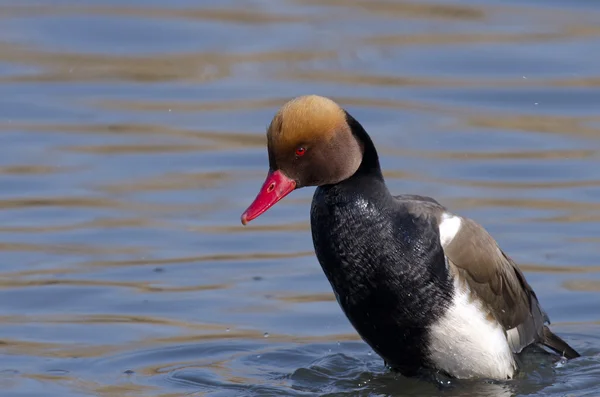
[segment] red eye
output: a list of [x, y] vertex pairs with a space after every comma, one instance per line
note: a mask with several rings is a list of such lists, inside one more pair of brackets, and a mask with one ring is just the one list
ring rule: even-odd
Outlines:
[[297, 148], [295, 152], [297, 156], [303, 156], [305, 154], [306, 150], [304, 147], [301, 147]]

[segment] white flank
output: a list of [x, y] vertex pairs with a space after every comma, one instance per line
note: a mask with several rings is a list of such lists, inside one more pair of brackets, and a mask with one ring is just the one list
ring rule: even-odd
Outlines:
[[442, 214], [442, 221], [439, 226], [440, 235], [440, 239], [442, 247], [446, 247], [454, 238], [460, 229], [461, 225], [461, 218], [457, 216], [447, 213]]
[[516, 367], [512, 352], [508, 344], [506, 337], [500, 324], [494, 320], [490, 321], [482, 308], [481, 302], [477, 298], [471, 299], [470, 292], [467, 286], [455, 281], [455, 295], [447, 312], [430, 328], [429, 341], [429, 357], [437, 367], [458, 378], [475, 378], [503, 379], [512, 378]]

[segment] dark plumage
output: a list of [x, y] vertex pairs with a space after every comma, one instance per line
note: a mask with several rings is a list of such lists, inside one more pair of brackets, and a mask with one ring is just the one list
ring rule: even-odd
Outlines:
[[316, 255], [343, 311], [363, 339], [392, 367], [407, 375], [413, 375], [425, 368], [437, 370], [459, 378], [482, 377], [504, 379], [513, 377], [518, 365], [514, 355], [530, 344], [541, 343], [571, 359], [580, 355], [545, 325], [548, 321], [535, 294], [514, 262], [500, 249], [495, 241], [480, 225], [469, 219], [453, 214], [432, 198], [413, 195], [393, 196], [386, 187], [380, 168], [377, 152], [368, 134], [355, 119], [329, 99], [315, 96], [297, 98], [284, 105], [275, 117], [268, 131], [270, 170], [266, 181], [254, 202], [242, 216], [242, 223], [252, 220], [293, 190], [303, 186], [317, 186], [311, 207], [311, 228]]

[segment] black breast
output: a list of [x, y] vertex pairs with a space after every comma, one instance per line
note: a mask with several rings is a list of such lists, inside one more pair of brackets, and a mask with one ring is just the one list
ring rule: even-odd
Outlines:
[[317, 257], [329, 281], [344, 312], [361, 337], [391, 366], [408, 375], [414, 374], [420, 367], [426, 366], [426, 335], [428, 327], [442, 315], [452, 296], [452, 286], [447, 270], [435, 217], [424, 214], [415, 215], [399, 201], [393, 198], [386, 189], [375, 186], [365, 186], [355, 182], [351, 185], [342, 184], [316, 188], [311, 211], [311, 222], [313, 241]]

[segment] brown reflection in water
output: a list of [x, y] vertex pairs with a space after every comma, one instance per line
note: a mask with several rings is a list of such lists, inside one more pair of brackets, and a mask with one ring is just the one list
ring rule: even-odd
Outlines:
[[[0, 341], [4, 351], [9, 354], [16, 355], [31, 355], [41, 357], [66, 358], [75, 357], [87, 358], [92, 357], [104, 357], [124, 352], [128, 352], [150, 348], [155, 349], [161, 346], [173, 346], [187, 344], [195, 344], [208, 342], [216, 340], [232, 340], [265, 341], [264, 332], [257, 330], [241, 330], [231, 329], [227, 333], [223, 326], [220, 331], [200, 333], [198, 332], [175, 336], [141, 339], [137, 342], [131, 342], [115, 345], [88, 345], [61, 343], [49, 343], [28, 341], [13, 339], [4, 339]], [[281, 334], [269, 334], [268, 343], [295, 343], [299, 344], [320, 343], [344, 341], [359, 341], [360, 337], [355, 332], [346, 334], [335, 334], [312, 336], [304, 336]]]
[[120, 209], [129, 211], [162, 213], [193, 212], [201, 215], [203, 211], [215, 211], [227, 205], [222, 202], [214, 202], [207, 204], [162, 204], [139, 202], [125, 202], [99, 197], [30, 197], [22, 197], [24, 198], [0, 199], [0, 210], [8, 210], [32, 208], [55, 207], [86, 208], [105, 208]]
[[453, 207], [462, 209], [466, 208], [471, 209], [479, 208], [496, 207], [521, 208], [563, 210], [573, 210], [600, 211], [600, 203], [590, 202], [578, 202], [563, 200], [541, 199], [509, 198], [480, 198], [464, 197], [466, 198], [452, 199], [447, 200]]
[[567, 280], [562, 283], [562, 286], [566, 289], [570, 291], [585, 292], [600, 292], [600, 280]]
[[117, 184], [102, 186], [100, 190], [110, 193], [114, 193], [119, 194], [133, 192], [166, 191], [200, 189], [207, 189], [214, 188], [225, 182], [231, 182], [231, 181], [245, 176], [245, 172], [220, 172], [215, 172], [192, 173], [182, 174], [167, 174], [152, 178], [129, 182], [126, 184]]
[[[234, 370], [230, 364], [247, 355], [247, 351], [237, 352], [229, 353], [227, 358], [212, 357], [208, 359], [200, 357], [194, 360], [182, 360], [175, 362], [171, 362], [167, 365], [150, 365], [140, 369], [139, 372], [148, 376], [158, 375], [171, 371], [175, 368], [178, 369], [189, 368], [194, 369], [198, 368], [207, 369], [217, 374], [223, 379], [231, 383], [242, 384], [259, 384], [268, 383], [271, 385], [285, 384], [285, 380], [256, 378], [253, 369], [239, 368], [235, 369], [236, 374], [232, 374]], [[264, 347], [253, 351], [254, 354], [263, 355], [277, 350], [279, 347]], [[240, 372], [247, 373], [247, 377], [241, 376]]]
[[[110, 109], [125, 109], [154, 112], [159, 111], [186, 112], [194, 112], [235, 111], [269, 109], [274, 111], [290, 99], [289, 97], [280, 98], [236, 100], [218, 102], [174, 101], [164, 102], [140, 99], [124, 101], [115, 100], [97, 101], [93, 102], [95, 105]], [[332, 99], [344, 106], [355, 106], [394, 109], [406, 109], [418, 111], [438, 111], [445, 110], [450, 113], [456, 109], [439, 105], [435, 105], [413, 101], [392, 100], [384, 99], [340, 96], [330, 95]], [[264, 132], [256, 135], [251, 135], [257, 145], [265, 145]]]
[[[76, 387], [74, 388], [84, 391], [94, 392], [94, 396], [101, 397], [135, 397], [142, 396], [163, 397], [181, 397], [181, 394], [170, 393], [162, 394], [164, 393], [156, 394], [152, 392], [161, 390], [161, 387], [130, 383], [130, 382], [111, 385], [106, 385], [95, 382], [81, 381], [75, 383]], [[200, 396], [204, 394], [197, 394]]]
[[[123, 136], [143, 136], [154, 135], [164, 137], [211, 141], [212, 145], [199, 145], [195, 143], [190, 145], [197, 151], [209, 151], [249, 147], [263, 147], [266, 143], [266, 137], [264, 133], [253, 134], [236, 132], [177, 129], [171, 126], [154, 124], [33, 124], [25, 122], [13, 122], [7, 123], [0, 123], [0, 131], [13, 131], [41, 133], [55, 132], [59, 133], [92, 134]], [[140, 153], [150, 153], [161, 152], [161, 148], [165, 148], [164, 152], [168, 152], [170, 148], [185, 150], [184, 146], [190, 146], [189, 142], [185, 145], [147, 145], [98, 145], [78, 147], [74, 145], [74, 150], [90, 153], [109, 154], [128, 154], [135, 153], [138, 147]]]
[[53, 382], [61, 385], [69, 389], [89, 395], [90, 392], [97, 397], [136, 397], [141, 396], [164, 397], [180, 397], [182, 394], [166, 393], [159, 393], [162, 388], [155, 386], [150, 386], [131, 383], [130, 381], [124, 380], [120, 383], [110, 385], [106, 385], [93, 381], [82, 379], [73, 375], [49, 373], [27, 373], [18, 375], [22, 378], [29, 379], [41, 382]]
[[191, 227], [186, 230], [197, 232], [217, 234], [246, 233], [269, 232], [293, 231], [294, 232], [299, 231], [304, 232], [310, 230], [310, 223], [307, 221], [303, 222], [297, 222], [293, 223], [250, 225], [240, 228], [238, 224], [229, 226], [225, 225], [215, 225], [200, 227]]
[[336, 51], [268, 51], [245, 54], [241, 53], [186, 53], [130, 56], [126, 55], [92, 54], [61, 52], [48, 52], [0, 42], [0, 61], [34, 66], [44, 69], [37, 74], [29, 74], [0, 76], [0, 82], [29, 82], [112, 81], [122, 80], [147, 82], [168, 81], [209, 82], [229, 77], [231, 68], [237, 65], [247, 63], [262, 63], [277, 62], [288, 63], [330, 59], [337, 57]]
[[[230, 332], [212, 333], [199, 335], [195, 334], [175, 336], [170, 337], [149, 339], [144, 342], [153, 347], [155, 344], [164, 345], [194, 343], [199, 343], [213, 340], [224, 339], [265, 340], [263, 331], [247, 330], [237, 330], [239, 331], [230, 330]], [[312, 336], [306, 336], [279, 334], [270, 334], [268, 340], [274, 343], [297, 343], [301, 344], [346, 341], [357, 341], [361, 338], [355, 333], [347, 334], [336, 334]]]
[[0, 340], [0, 345], [5, 354], [20, 355], [30, 355], [32, 356], [45, 355], [44, 352], [54, 352], [64, 346], [59, 343], [37, 342], [33, 341], [17, 340], [4, 338]]
[[393, 76], [373, 75], [339, 71], [315, 70], [291, 70], [289, 69], [278, 74], [279, 78], [287, 80], [295, 80], [316, 82], [319, 81], [330, 83], [335, 83], [345, 85], [391, 86], [404, 87], [438, 87], [442, 88], [455, 87], [467, 87], [472, 86], [480, 87], [484, 84], [489, 85], [502, 86], [506, 82], [493, 82], [486, 80], [476, 80], [472, 79], [464, 80], [445, 78], [438, 78], [429, 76], [420, 78], [418, 77]]
[[0, 175], [42, 175], [53, 174], [70, 170], [66, 167], [59, 167], [47, 165], [15, 165], [13, 166], [8, 166], [0, 167]]
[[435, 159], [469, 161], [492, 160], [561, 160], [586, 159], [599, 156], [600, 151], [587, 149], [558, 149], [531, 151], [459, 151], [437, 150], [418, 150], [394, 149], [384, 147], [379, 151], [383, 154], [404, 157], [435, 158]]
[[121, 203], [110, 199], [97, 197], [23, 197], [22, 198], [0, 199], [0, 210], [25, 208], [48, 207], [60, 207], [83, 208], [117, 208]]
[[15, 242], [4, 242], [0, 244], [0, 252], [38, 252], [58, 254], [68, 254], [66, 255], [77, 254], [97, 255], [106, 254], [141, 254], [145, 252], [145, 249], [140, 247], [116, 247], [118, 246], [104, 247], [92, 246], [83, 244], [73, 245], [51, 245]]
[[40, 4], [20, 5], [16, 4], [0, 6], [0, 18], [59, 15], [63, 16], [77, 14], [83, 14], [101, 16], [112, 16], [144, 18], [208, 20], [239, 24], [260, 24], [306, 22], [311, 22], [308, 17], [287, 14], [274, 14], [263, 8], [244, 7], [238, 8], [166, 8], [151, 6], [138, 7], [124, 6], [95, 6], [72, 4], [67, 5], [55, 4], [51, 6]]
[[126, 266], [163, 265], [199, 262], [234, 261], [268, 260], [273, 259], [295, 258], [313, 255], [313, 251], [305, 251], [303, 252], [292, 252], [270, 253], [265, 252], [253, 253], [242, 253], [236, 254], [232, 253], [222, 254], [214, 254], [198, 256], [182, 257], [177, 257], [162, 259], [150, 259], [150, 258], [126, 260], [104, 261], [93, 261], [85, 262], [84, 265], [89, 266], [109, 267], [118, 266]]
[[184, 329], [191, 331], [222, 331], [226, 326], [230, 328], [234, 326], [229, 325], [205, 323], [195, 323], [176, 320], [170, 318], [154, 317], [143, 315], [100, 314], [88, 314], [74, 315], [57, 314], [53, 315], [0, 315], [0, 324], [28, 324], [32, 323], [49, 324], [126, 324], [131, 323], [158, 326], [166, 326]]
[[530, 190], [543, 189], [562, 189], [588, 187], [595, 187], [600, 186], [600, 180], [583, 180], [579, 181], [575, 180], [544, 182], [517, 182], [490, 180], [463, 180], [448, 178], [435, 178], [423, 176], [420, 180], [457, 186], [467, 186], [484, 188], [489, 189], [526, 189]]
[[529, 132], [542, 132], [566, 135], [580, 135], [589, 138], [600, 138], [600, 128], [596, 128], [586, 124], [586, 122], [594, 121], [598, 121], [600, 118], [576, 117], [552, 115], [512, 115], [504, 114], [501, 116], [497, 114], [467, 115], [462, 119], [464, 123], [471, 127], [484, 128], [505, 129]]
[[189, 286], [172, 287], [162, 286], [158, 286], [154, 283], [146, 282], [132, 282], [101, 280], [71, 279], [30, 280], [22, 280], [14, 279], [0, 279], [0, 289], [31, 288], [59, 285], [63, 286], [94, 287], [102, 287], [123, 288], [132, 289], [144, 293], [159, 293], [188, 292], [225, 289], [231, 288], [230, 284], [212, 284]]
[[577, 78], [559, 79], [554, 79], [547, 82], [548, 86], [563, 87], [577, 87], [581, 88], [590, 87], [596, 87], [600, 86], [600, 77], [581, 77]]
[[145, 136], [149, 135], [166, 136], [178, 138], [198, 138], [198, 136], [194, 131], [175, 128], [170, 126], [162, 126], [154, 124], [135, 124], [131, 123], [123, 124], [116, 123], [112, 124], [90, 124], [71, 123], [67, 124], [43, 123], [37, 124], [23, 121], [0, 122], [0, 132], [11, 131], [17, 130], [24, 133], [32, 132], [35, 133], [56, 133], [91, 134], [95, 134], [121, 136]]
[[291, 295], [278, 296], [276, 295], [277, 299], [287, 303], [304, 303], [325, 302], [336, 301], [335, 296], [331, 293], [320, 293], [318, 294]]
[[99, 218], [89, 221], [59, 225], [9, 226], [0, 226], [0, 233], [49, 233], [88, 229], [93, 230], [127, 228], [164, 228], [169, 226], [169, 223], [156, 221], [148, 218]]
[[430, 2], [423, 3], [412, 1], [391, 2], [387, 1], [355, 0], [295, 0], [295, 2], [300, 4], [326, 6], [328, 7], [335, 6], [343, 8], [356, 9], [362, 13], [373, 14], [380, 17], [395, 18], [424, 18], [431, 19], [436, 18], [445, 19], [468, 20], [477, 20], [485, 18], [485, 13], [482, 8], [458, 5], [454, 4], [446, 4]]
[[22, 376], [25, 378], [41, 381], [69, 381], [77, 379], [63, 374], [34, 373], [30, 373], [32, 374], [23, 374]]
[[[318, 81], [348, 85], [354, 85], [410, 87], [421, 87], [430, 88], [434, 87], [445, 88], [455, 88], [459, 87], [470, 88], [486, 88], [495, 87], [502, 88], [570, 87], [595, 87], [600, 86], [600, 77], [577, 77], [565, 79], [529, 79], [525, 80], [512, 78], [503, 80], [499, 79], [494, 80], [487, 78], [476, 78], [462, 79], [458, 78], [418, 77], [367, 74], [352, 72], [317, 70], [304, 70], [299, 68], [295, 70], [291, 67], [276, 76], [285, 80]], [[598, 34], [600, 37], [600, 28]]]
[[[228, 310], [233, 313], [265, 313], [284, 312], [289, 310], [289, 304], [321, 303], [324, 302], [335, 302], [336, 300], [333, 292], [304, 294], [292, 294], [288, 291], [269, 290], [267, 295], [263, 292], [253, 295], [256, 295], [262, 298], [262, 302], [257, 304], [249, 305], [244, 305], [242, 304], [238, 307]], [[319, 276], [322, 276], [322, 272], [318, 270]], [[310, 271], [312, 274], [312, 268]]]
[[[545, 189], [557, 189], [587, 187], [595, 187], [600, 186], [600, 180], [559, 180], [548, 182], [535, 182], [531, 181], [523, 182], [516, 182], [497, 180], [490, 180], [460, 179], [445, 177], [433, 177], [426, 174], [409, 173], [404, 171], [392, 170], [385, 170], [383, 176], [387, 179], [399, 179], [423, 182], [430, 182], [442, 185], [478, 187], [489, 189], [526, 189], [530, 190]], [[456, 157], [461, 160], [460, 156]]]
[[575, 274], [588, 273], [593, 273], [600, 272], [600, 266], [586, 266], [564, 265], [551, 265], [539, 264], [523, 263], [519, 263], [518, 265], [520, 269], [526, 272], [541, 273], [571, 273]]
[[34, 277], [45, 276], [51, 275], [51, 276], [71, 274], [75, 274], [84, 272], [84, 269], [80, 269], [60, 267], [54, 267], [56, 268], [38, 269], [31, 269], [15, 271], [4, 272], [0, 273], [0, 277], [5, 279]]
[[176, 144], [123, 144], [119, 145], [115, 144], [111, 145], [96, 145], [76, 146], [66, 146], [59, 148], [61, 150], [78, 153], [101, 154], [99, 155], [106, 154], [114, 155], [123, 154], [127, 155], [132, 154], [174, 153], [183, 152], [204, 152], [217, 149], [217, 147], [206, 145]]
[[[411, 46], [416, 45], [420, 46], [429, 45], [456, 45], [487, 43], [491, 44], [518, 43], [539, 42], [539, 43], [570, 39], [580, 39], [600, 36], [600, 30], [597, 26], [580, 24], [576, 25], [557, 26], [556, 31], [550, 32], [495, 33], [490, 33], [478, 32], [478, 34], [445, 32], [441, 33], [408, 34], [386, 35], [374, 36], [364, 39], [365, 44], [387, 46]], [[534, 85], [541, 84], [545, 79], [521, 81], [525, 85]], [[574, 80], [555, 80], [560, 81], [570, 82]]]
[[596, 223], [600, 222], [600, 212], [598, 213], [580, 212], [581, 213], [573, 213], [565, 215], [557, 216], [551, 216], [541, 219], [536, 220], [539, 222], [568, 223]]
[[209, 112], [224, 111], [222, 112], [253, 110], [258, 110], [279, 107], [290, 99], [286, 98], [248, 99], [239, 100], [235, 99], [227, 101], [213, 101], [207, 102], [183, 101], [176, 101], [162, 102], [159, 100], [130, 100], [126, 101], [116, 100], [97, 100], [92, 103], [99, 108], [112, 109], [124, 109], [153, 112], [160, 111], [185, 112]]

